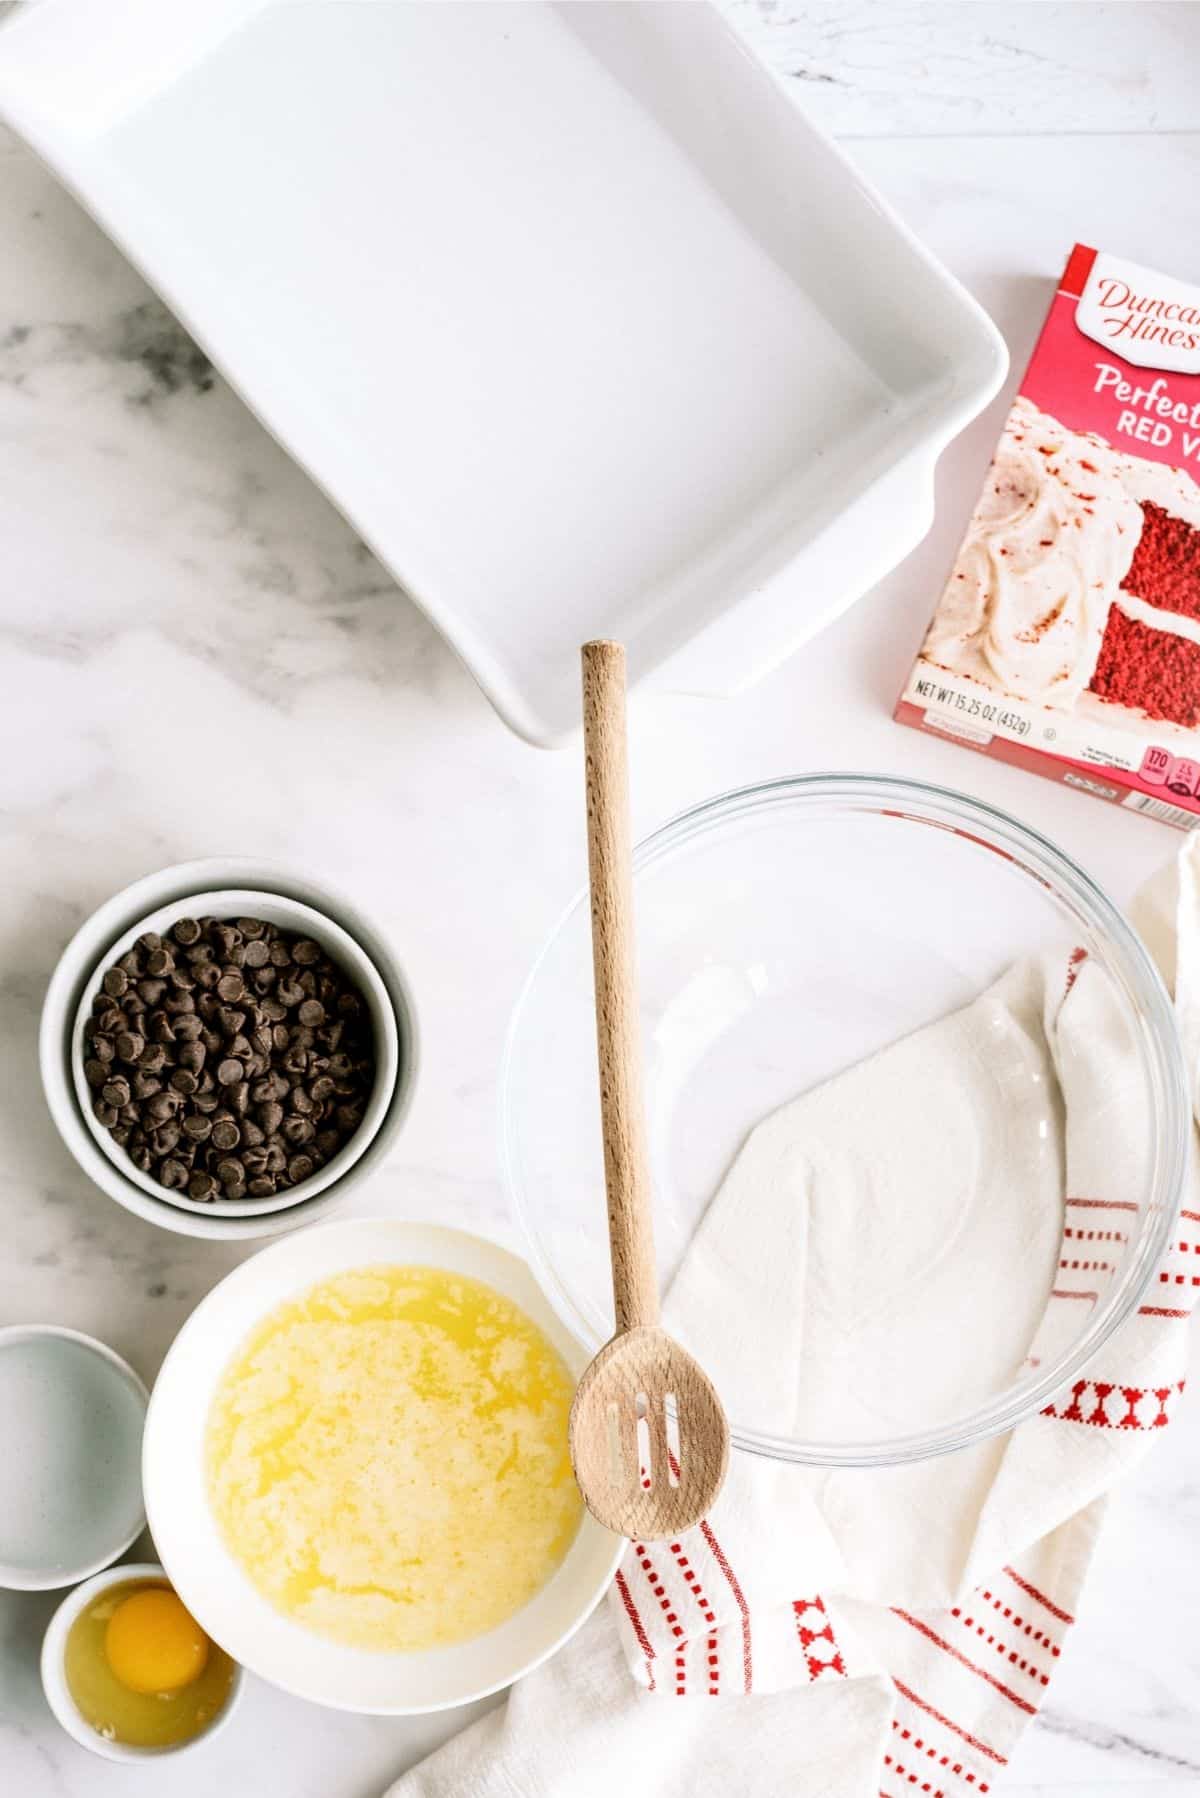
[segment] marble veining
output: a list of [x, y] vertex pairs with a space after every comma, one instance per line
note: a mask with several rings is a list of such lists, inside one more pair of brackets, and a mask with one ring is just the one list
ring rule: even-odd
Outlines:
[[[35, 1057], [38, 1006], [54, 961], [76, 924], [112, 890], [150, 868], [199, 854], [242, 851], [292, 861], [348, 888], [391, 936], [413, 980], [425, 1061], [413, 1112], [394, 1153], [357, 1210], [439, 1217], [514, 1238], [497, 1175], [495, 1085], [508, 1014], [535, 950], [584, 873], [578, 754], [535, 752], [506, 733], [449, 650], [345, 524], [245, 409], [131, 268], [25, 150], [0, 130], [0, 508], [5, 526], [0, 602], [0, 1217], [0, 1323], [47, 1319], [99, 1333], [150, 1378], [182, 1319], [244, 1252], [157, 1233], [90, 1190], [57, 1140], [41, 1099]], [[990, 7], [986, 32], [974, 7], [727, 0], [729, 11], [820, 117], [852, 137], [862, 170], [994, 313], [1021, 367], [1073, 235], [1188, 273], [1178, 222], [1200, 152], [1194, 96], [1200, 9], [1194, 6]], [[878, 767], [970, 787], [1049, 832], [1123, 898], [1176, 844], [1170, 832], [892, 725], [889, 714], [998, 431], [1003, 399], [943, 457], [935, 530], [903, 567], [794, 662], [740, 702], [648, 697], [633, 712], [634, 818], [640, 830], [720, 787], [808, 767]], [[1030, 1798], [1118, 1792], [1125, 1798], [1200, 1798], [1200, 1554], [1200, 1420], [1193, 1400], [1134, 1480], [1116, 1496], [1094, 1577], [1042, 1717], [1025, 1737], [1003, 1790]], [[383, 1720], [326, 1714], [251, 1681], [242, 1713], [212, 1750], [171, 1767], [176, 1798], [271, 1788], [291, 1798], [370, 1798], [461, 1719]], [[0, 1789], [28, 1798], [140, 1793], [145, 1775], [94, 1761], [56, 1729], [40, 1696], [35, 1653], [55, 1595], [0, 1594]]]

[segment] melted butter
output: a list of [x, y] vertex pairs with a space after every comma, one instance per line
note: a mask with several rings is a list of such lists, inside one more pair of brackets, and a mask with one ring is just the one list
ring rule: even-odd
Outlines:
[[430, 1267], [382, 1267], [342, 1273], [279, 1308], [258, 1326], [225, 1371], [210, 1410], [207, 1445], [209, 1498], [224, 1541], [255, 1586], [282, 1612], [340, 1643], [378, 1651], [417, 1650], [468, 1639], [503, 1622], [543, 1586], [567, 1553], [582, 1516], [567, 1449], [567, 1421], [573, 1386], [567, 1367], [542, 1332], [514, 1303], [480, 1282]]

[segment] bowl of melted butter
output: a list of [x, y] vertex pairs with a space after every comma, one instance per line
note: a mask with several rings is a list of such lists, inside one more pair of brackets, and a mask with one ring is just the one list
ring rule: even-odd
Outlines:
[[564, 1330], [522, 1261], [490, 1242], [459, 1231], [392, 1220], [356, 1220], [316, 1228], [267, 1248], [224, 1280], [189, 1318], [163, 1365], [147, 1417], [143, 1472], [149, 1522], [171, 1582], [204, 1629], [242, 1664], [299, 1696], [351, 1711], [398, 1714], [440, 1709], [498, 1690], [553, 1652], [588, 1615], [614, 1574], [622, 1545], [584, 1512], [571, 1472], [567, 1444], [568, 1407], [587, 1354]]

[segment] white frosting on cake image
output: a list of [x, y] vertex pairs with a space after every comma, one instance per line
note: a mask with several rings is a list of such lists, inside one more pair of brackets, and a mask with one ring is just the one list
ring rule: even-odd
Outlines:
[[[1117, 456], [1101, 438], [1070, 431], [1022, 397], [1016, 399], [946, 589], [923, 646], [924, 660], [1019, 698], [1068, 710], [1094, 674], [1108, 613], [1132, 559], [1142, 528], [1142, 512], [1118, 464], [1135, 459]], [[1138, 461], [1138, 471], [1171, 476], [1177, 472]]]

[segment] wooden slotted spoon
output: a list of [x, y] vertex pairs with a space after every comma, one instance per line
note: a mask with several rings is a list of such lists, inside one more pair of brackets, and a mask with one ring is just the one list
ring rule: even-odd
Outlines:
[[620, 644], [598, 640], [582, 647], [588, 837], [598, 1062], [616, 1333], [583, 1372], [570, 1414], [570, 1449], [577, 1481], [590, 1512], [607, 1528], [631, 1538], [653, 1540], [675, 1535], [694, 1524], [709, 1510], [725, 1478], [729, 1449], [729, 1427], [715, 1389], [697, 1362], [661, 1326], [652, 1232], [652, 1195], [642, 1094], [641, 1057], [634, 947], [625, 706], [625, 652]]

